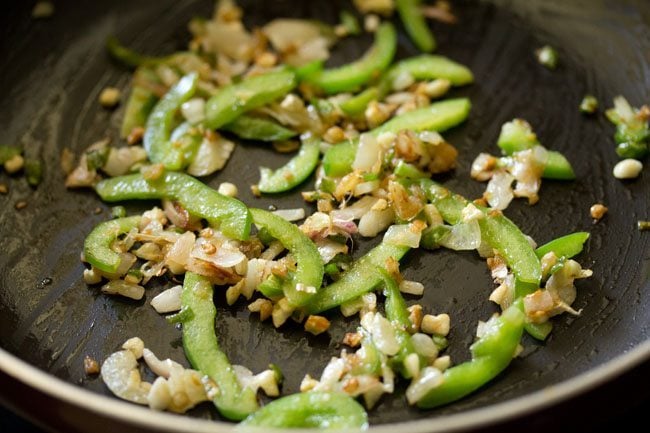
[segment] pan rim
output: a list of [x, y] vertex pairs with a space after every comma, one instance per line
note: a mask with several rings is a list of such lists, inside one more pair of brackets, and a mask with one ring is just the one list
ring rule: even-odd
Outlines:
[[[570, 398], [586, 392], [620, 375], [645, 361], [650, 360], [650, 339], [646, 339], [630, 350], [598, 366], [572, 378], [515, 399], [442, 417], [372, 426], [369, 431], [379, 433], [392, 433], [399, 427], [408, 427], [408, 431], [415, 433], [453, 432], [491, 425], [525, 415], [560, 403]], [[233, 432], [237, 425], [220, 421], [192, 418], [165, 413], [158, 413], [152, 417], [152, 410], [87, 390], [69, 383], [31, 365], [0, 347], [0, 370], [27, 386], [49, 396], [66, 402], [88, 412], [97, 413], [124, 423], [163, 432], [189, 432], [198, 433]], [[315, 431], [308, 429], [292, 430], [295, 431]], [[246, 431], [238, 427], [237, 432]]]

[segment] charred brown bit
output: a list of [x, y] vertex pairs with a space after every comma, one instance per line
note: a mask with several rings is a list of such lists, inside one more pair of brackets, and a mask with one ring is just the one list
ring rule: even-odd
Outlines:
[[362, 336], [359, 332], [354, 332], [352, 333], [346, 333], [343, 340], [343, 344], [354, 348], [359, 346], [361, 342]]
[[15, 203], [15, 209], [17, 210], [21, 210], [27, 207], [28, 204], [27, 201], [19, 201]]
[[0, 184], [0, 194], [7, 194], [8, 192], [8, 187], [4, 184]]
[[306, 331], [314, 335], [318, 335], [328, 330], [330, 326], [330, 321], [322, 316], [310, 315], [305, 323], [304, 328]]
[[99, 373], [100, 372], [100, 368], [98, 362], [94, 359], [92, 358], [88, 355], [86, 355], [83, 360], [84, 370], [86, 375], [95, 375]]
[[141, 126], [137, 126], [132, 129], [127, 138], [127, 143], [130, 145], [134, 145], [140, 142], [142, 139], [144, 135], [145, 129]]
[[598, 203], [593, 205], [592, 205], [590, 209], [590, 214], [591, 216], [595, 221], [596, 222], [603, 218], [606, 213], [607, 213], [608, 209], [607, 207], [602, 204]]

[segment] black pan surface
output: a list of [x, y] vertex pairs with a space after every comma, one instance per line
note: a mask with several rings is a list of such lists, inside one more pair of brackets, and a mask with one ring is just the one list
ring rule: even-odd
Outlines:
[[[474, 106], [468, 122], [444, 135], [461, 151], [456, 174], [443, 180], [447, 186], [469, 197], [479, 197], [485, 186], [469, 180], [469, 166], [479, 151], [498, 152], [495, 143], [502, 123], [517, 116], [531, 121], [542, 143], [569, 156], [579, 179], [569, 183], [544, 181], [540, 203], [532, 207], [517, 200], [506, 214], [540, 243], [576, 230], [591, 231], [591, 238], [579, 261], [594, 270], [594, 278], [578, 282], [577, 308], [582, 310], [582, 316], [555, 318], [555, 331], [544, 345], [526, 337], [522, 356], [488, 387], [458, 403], [431, 411], [420, 411], [406, 406], [401, 387], [369, 413], [373, 425], [428, 418], [433, 425], [444, 417], [502, 402], [518, 402], [525, 396], [610, 364], [614, 358], [633, 351], [640, 360], [639, 347], [650, 338], [650, 235], [636, 231], [636, 220], [649, 219], [650, 177], [647, 170], [635, 181], [620, 182], [610, 174], [615, 162], [613, 128], [602, 114], [586, 119], [576, 108], [585, 93], [594, 93], [605, 107], [615, 95], [624, 94], [635, 107], [650, 101], [650, 4], [642, 1], [521, 1], [455, 1], [459, 25], [432, 24], [439, 42], [438, 52], [470, 66], [476, 77], [476, 84], [453, 93], [470, 97]], [[60, 151], [67, 146], [77, 153], [105, 135], [117, 139], [122, 110], [106, 111], [96, 101], [101, 88], [112, 85], [127, 89], [130, 73], [109, 61], [102, 47], [107, 36], [115, 34], [133, 48], [158, 55], [183, 48], [188, 40], [186, 24], [192, 16], [211, 14], [212, 1], [102, 1], [88, 2], [57, 1], [55, 15], [48, 20], [30, 20], [31, 4], [16, 1], [0, 18], [0, 132], [1, 142], [22, 144], [31, 155], [40, 155], [46, 163], [45, 182], [34, 191], [23, 180], [0, 174], [0, 181], [10, 187], [9, 195], [0, 195], [0, 347], [50, 374], [98, 394], [111, 395], [99, 379], [85, 376], [81, 362], [86, 354], [100, 360], [119, 348], [125, 339], [137, 335], [160, 356], [185, 362], [180, 332], [154, 311], [147, 303], [170, 283], [161, 281], [150, 286], [143, 302], [130, 302], [102, 295], [82, 282], [79, 255], [84, 238], [94, 225], [110, 217], [110, 209], [92, 193], [66, 191], [59, 165]], [[223, 295], [217, 295], [217, 333], [231, 360], [257, 372], [276, 362], [285, 373], [284, 393], [296, 392], [305, 372], [318, 376], [329, 359], [340, 351], [343, 334], [357, 325], [336, 315], [329, 334], [314, 337], [291, 325], [278, 331], [249, 314], [243, 301], [228, 309]], [[403, 264], [406, 276], [426, 284], [424, 299], [407, 299], [409, 303], [422, 303], [429, 312], [448, 312], [452, 318], [450, 355], [456, 364], [466, 359], [478, 319], [487, 319], [496, 309], [486, 299], [493, 287], [483, 261], [472, 253], [412, 252]], [[260, 208], [304, 206], [298, 194], [258, 199], [251, 196], [248, 186], [257, 182], [259, 164], [277, 167], [288, 159], [257, 143], [241, 143], [225, 170], [204, 181], [215, 187], [226, 179], [239, 185], [241, 200]], [[334, 24], [343, 1], [241, 1], [248, 25], [260, 25], [275, 17], [316, 17]], [[358, 57], [370, 43], [369, 37], [346, 40], [338, 46], [330, 63], [341, 64]], [[548, 42], [560, 51], [561, 65], [555, 72], [538, 65], [532, 51]], [[611, 209], [602, 221], [593, 225], [588, 208], [599, 201]], [[192, 411], [192, 416], [219, 420], [217, 412], [206, 404]], [[398, 55], [404, 57], [417, 53], [402, 32]], [[128, 203], [129, 213], [140, 212], [156, 203]], [[20, 200], [28, 201], [28, 207], [18, 212], [13, 205]], [[359, 242], [359, 255], [375, 242]]]

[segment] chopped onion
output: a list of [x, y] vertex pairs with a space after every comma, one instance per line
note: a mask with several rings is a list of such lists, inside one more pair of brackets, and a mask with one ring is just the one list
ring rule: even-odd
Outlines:
[[186, 232], [179, 237], [170, 249], [166, 257], [165, 262], [166, 265], [173, 274], [181, 274], [185, 272], [186, 266], [195, 243], [195, 235], [191, 232]]
[[231, 141], [219, 136], [216, 140], [212, 140], [205, 138], [202, 142], [193, 161], [188, 167], [187, 172], [193, 176], [201, 177], [211, 174], [223, 168], [234, 150], [235, 144]]
[[122, 350], [112, 354], [106, 359], [101, 368], [101, 375], [102, 379], [108, 388], [117, 396], [121, 398], [138, 404], [145, 405], [149, 402], [147, 396], [152, 384], [142, 381], [138, 368], [138, 364], [134, 354], [128, 350]]
[[160, 360], [149, 348], [143, 348], [143, 358], [147, 365], [156, 375], [161, 376], [167, 379], [171, 376], [173, 368], [183, 368], [180, 364], [170, 359]]
[[511, 186], [513, 181], [515, 180], [514, 176], [504, 171], [499, 170], [495, 173], [488, 184], [484, 195], [491, 207], [498, 210], [502, 210], [506, 209], [514, 197], [513, 191]]
[[355, 186], [353, 192], [353, 196], [358, 197], [370, 193], [376, 190], [380, 187], [380, 180], [372, 180], [374, 181], [369, 181], [361, 183]]
[[112, 177], [121, 176], [127, 174], [133, 165], [140, 162], [146, 161], [147, 155], [143, 147], [139, 146], [127, 146], [129, 147], [114, 148], [110, 148], [107, 157], [106, 162], [102, 167], [102, 171]]
[[181, 309], [181, 300], [182, 286], [178, 285], [159, 293], [160, 294], [153, 298], [151, 302], [152, 307], [159, 313], [167, 313], [177, 311]]
[[169, 200], [163, 200], [163, 208], [165, 215], [175, 226], [185, 230], [198, 230], [200, 227], [200, 218], [193, 216], [177, 202]]
[[[220, 245], [215, 245], [207, 239], [203, 238], [198, 238], [190, 254], [191, 257], [211, 263], [216, 267], [225, 268], [229, 268], [237, 265], [246, 259], [246, 256], [240, 251], [227, 243], [224, 243]], [[209, 249], [214, 249], [214, 253], [208, 253]]]
[[437, 357], [438, 353], [438, 349], [433, 340], [431, 336], [421, 333], [416, 333], [411, 336], [415, 351], [429, 361], [433, 360]]
[[411, 225], [394, 225], [389, 227], [384, 237], [384, 242], [400, 246], [406, 246], [418, 249], [421, 237], [421, 232], [414, 230]]
[[388, 356], [392, 356], [398, 353], [400, 347], [395, 335], [395, 330], [390, 322], [379, 313], [368, 313], [364, 318], [370, 315], [370, 318], [365, 320], [368, 331], [372, 334], [373, 340], [380, 351]]
[[273, 20], [261, 29], [278, 52], [286, 54], [284, 59], [286, 63], [292, 66], [301, 66], [311, 61], [320, 60], [326, 60], [329, 56], [329, 52], [328, 48], [329, 42], [322, 34], [322, 27], [312, 20], [282, 18]]
[[441, 385], [444, 379], [442, 373], [437, 369], [433, 367], [427, 367], [421, 371], [421, 375], [417, 378], [413, 380], [407, 389], [406, 396], [409, 404], [414, 405], [430, 391], [435, 388]]
[[471, 250], [479, 248], [481, 244], [481, 234], [479, 225], [477, 220], [473, 220], [469, 222], [463, 222], [453, 225], [448, 235], [444, 237], [440, 240], [440, 245], [453, 250]]
[[286, 220], [291, 222], [301, 220], [305, 218], [305, 210], [302, 208], [297, 208], [293, 209], [282, 209], [272, 212], [276, 215], [281, 217]]
[[240, 365], [233, 365], [233, 369], [241, 386], [244, 388], [250, 388], [255, 394], [260, 387], [267, 396], [275, 397], [279, 396], [279, 391], [276, 374], [273, 370], [269, 369], [255, 375], [247, 368]]
[[184, 118], [189, 122], [194, 125], [198, 124], [204, 120], [205, 116], [205, 100], [201, 98], [193, 98], [186, 102], [181, 105], [181, 112]]
[[345, 254], [348, 252], [348, 248], [346, 244], [342, 243], [326, 238], [324, 239], [320, 239], [315, 242], [322, 259], [324, 263], [330, 262], [336, 255], [341, 254]]
[[403, 280], [399, 285], [400, 292], [413, 295], [420, 296], [424, 293], [424, 285], [420, 282], [405, 280]]
[[352, 165], [352, 169], [370, 172], [376, 164], [381, 156], [382, 150], [376, 137], [370, 134], [362, 134], [360, 137], [359, 143], [354, 161]]
[[140, 300], [144, 295], [145, 288], [141, 286], [136, 284], [128, 283], [122, 280], [111, 280], [101, 288], [102, 293], [112, 295], [119, 295], [136, 300]]
[[335, 223], [338, 221], [352, 221], [360, 218], [369, 211], [372, 207], [379, 199], [371, 196], [364, 196], [353, 204], [342, 209], [332, 211], [330, 214]]
[[249, 34], [240, 21], [222, 22], [218, 22], [210, 21], [205, 24], [205, 35], [202, 39], [202, 43], [204, 48], [207, 52], [224, 54], [233, 59], [247, 62], [252, 58], [254, 41], [253, 37]]
[[395, 218], [395, 214], [392, 208], [387, 208], [383, 210], [370, 210], [361, 217], [358, 226], [359, 233], [365, 237], [373, 237], [390, 226], [393, 222]]

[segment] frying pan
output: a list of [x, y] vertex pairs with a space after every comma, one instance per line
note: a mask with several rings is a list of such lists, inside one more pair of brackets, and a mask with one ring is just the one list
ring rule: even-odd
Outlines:
[[[439, 52], [467, 65], [475, 72], [476, 84], [453, 93], [471, 97], [474, 107], [468, 122], [444, 135], [460, 149], [459, 165], [454, 176], [441, 180], [451, 188], [469, 197], [478, 197], [485, 186], [469, 180], [469, 165], [480, 150], [496, 153], [495, 141], [502, 123], [518, 116], [531, 122], [545, 146], [563, 152], [573, 162], [578, 178], [575, 182], [543, 182], [540, 202], [532, 207], [518, 200], [506, 211], [510, 218], [540, 243], [579, 229], [591, 232], [591, 238], [579, 261], [594, 270], [594, 277], [579, 282], [576, 306], [583, 314], [556, 318], [554, 332], [545, 344], [524, 338], [522, 355], [488, 387], [452, 405], [428, 412], [406, 407], [401, 386], [368, 414], [375, 431], [447, 431], [476, 428], [551, 406], [611, 379], [650, 357], [650, 235], [636, 231], [636, 220], [649, 218], [650, 174], [628, 182], [616, 181], [610, 173], [615, 161], [613, 129], [601, 114], [588, 119], [576, 110], [584, 94], [594, 93], [605, 107], [617, 93], [625, 95], [635, 107], [650, 101], [650, 5], [642, 1], [516, 1], [461, 1], [453, 4], [461, 22], [454, 26], [432, 23], [439, 42]], [[195, 15], [210, 16], [212, 1], [116, 1], [100, 0], [92, 2], [57, 1], [53, 18], [32, 21], [28, 2], [14, 2], [0, 18], [1, 141], [21, 145], [45, 161], [45, 182], [35, 190], [28, 188], [23, 180], [0, 174], [0, 181], [9, 185], [10, 193], [0, 198], [0, 393], [3, 402], [61, 431], [222, 431], [230, 428], [207, 403], [183, 417], [155, 413], [114, 399], [99, 378], [85, 376], [81, 362], [86, 354], [101, 361], [130, 337], [139, 335], [156, 354], [184, 362], [180, 333], [147, 304], [167, 283], [155, 282], [140, 303], [103, 296], [83, 283], [79, 255], [84, 237], [96, 223], [109, 218], [109, 208], [90, 192], [65, 191], [58, 158], [64, 146], [78, 152], [102, 137], [116, 137], [122, 109], [111, 112], [100, 108], [96, 98], [104, 86], [128, 87], [129, 73], [108, 60], [102, 45], [112, 33], [138, 50], [158, 55], [181, 49], [187, 41], [186, 22]], [[231, 360], [259, 372], [272, 362], [280, 365], [285, 374], [284, 392], [296, 392], [305, 373], [318, 375], [331, 356], [339, 353], [343, 334], [357, 324], [334, 314], [333, 327], [327, 335], [310, 336], [294, 325], [276, 330], [247, 313], [245, 302], [226, 309], [223, 294], [216, 294], [218, 337]], [[477, 320], [488, 318], [496, 309], [486, 301], [493, 285], [481, 259], [471, 253], [414, 251], [403, 265], [407, 278], [421, 281], [427, 289], [422, 299], [408, 299], [409, 303], [421, 302], [430, 312], [448, 312], [452, 318], [450, 355], [456, 364], [467, 359]], [[237, 182], [244, 202], [262, 208], [304, 206], [298, 194], [254, 199], [247, 187], [257, 181], [257, 167], [263, 163], [277, 168], [287, 158], [258, 143], [241, 143], [224, 171], [204, 180], [213, 187], [225, 180]], [[346, 1], [242, 1], [248, 26], [260, 25], [275, 17], [314, 17], [334, 23]], [[369, 36], [343, 41], [335, 51], [331, 64], [342, 64], [359, 56], [371, 42]], [[538, 65], [532, 52], [546, 42], [560, 50], [560, 67], [552, 72]], [[592, 223], [588, 208], [599, 201], [611, 209], [599, 224]], [[416, 54], [404, 32], [399, 35], [399, 57]], [[129, 213], [140, 212], [156, 203], [128, 203]], [[373, 241], [357, 243], [359, 255], [371, 247]], [[13, 204], [22, 199], [29, 205], [17, 212]]]

